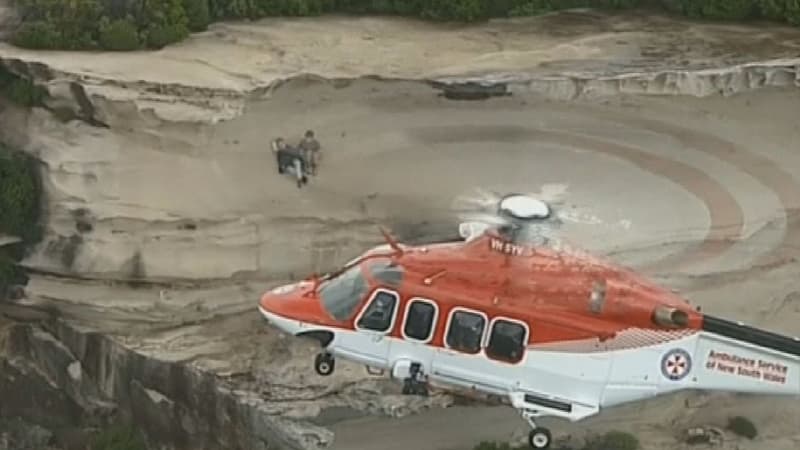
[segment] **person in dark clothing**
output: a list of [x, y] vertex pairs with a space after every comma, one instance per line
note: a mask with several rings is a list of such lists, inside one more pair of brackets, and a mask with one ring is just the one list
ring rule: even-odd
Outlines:
[[316, 139], [313, 130], [307, 130], [305, 133], [303, 138], [298, 145], [303, 157], [309, 168], [311, 175], [316, 175], [317, 164], [320, 158], [320, 144]]
[[299, 149], [293, 148], [287, 145], [283, 139], [279, 137], [272, 142], [272, 149], [276, 156], [278, 171], [281, 174], [288, 171], [296, 176], [298, 189], [308, 182], [306, 174], [307, 169], [307, 165], [301, 154]]
[[278, 137], [271, 142], [271, 147], [272, 151], [276, 158], [277, 169], [279, 174], [283, 174], [284, 170], [284, 166], [283, 162], [285, 161], [286, 153], [286, 146], [285, 142], [282, 137]]

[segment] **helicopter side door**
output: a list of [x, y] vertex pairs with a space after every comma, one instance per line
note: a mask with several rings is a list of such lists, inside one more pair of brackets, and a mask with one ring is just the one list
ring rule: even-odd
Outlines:
[[388, 335], [394, 327], [397, 319], [400, 298], [398, 293], [392, 290], [383, 288], [377, 288], [371, 294], [354, 321], [354, 331], [343, 333], [337, 333], [334, 343], [335, 348], [334, 353], [374, 368], [388, 368], [388, 362], [392, 339], [388, 339]]
[[432, 378], [470, 389], [475, 389], [499, 395], [505, 395], [519, 383], [522, 369], [519, 363], [524, 360], [525, 348], [512, 349], [513, 362], [497, 361], [496, 353], [487, 356], [486, 340], [488, 336], [491, 341], [491, 349], [502, 349], [508, 346], [504, 343], [497, 345], [498, 336], [494, 331], [505, 322], [494, 320], [490, 321], [486, 313], [461, 307], [455, 307], [449, 313], [444, 336], [444, 348], [437, 349], [432, 366]]
[[408, 299], [405, 305], [403, 319], [398, 321], [400, 325], [398, 329], [401, 339], [394, 340], [390, 352], [390, 360], [393, 365], [392, 370], [392, 377], [399, 379], [403, 379], [409, 376], [412, 364], [419, 364], [423, 373], [428, 373], [431, 367], [434, 351], [434, 347], [430, 344], [434, 337], [439, 319], [439, 307], [435, 300], [415, 296]]

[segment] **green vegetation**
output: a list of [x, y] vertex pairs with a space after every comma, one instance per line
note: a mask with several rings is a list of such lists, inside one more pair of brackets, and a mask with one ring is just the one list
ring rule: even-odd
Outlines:
[[[23, 256], [27, 247], [39, 241], [41, 237], [41, 230], [39, 225], [41, 188], [37, 168], [33, 159], [29, 155], [9, 149], [0, 143], [0, 236], [11, 236], [19, 238], [21, 242], [0, 246], [0, 298], [5, 296], [10, 285], [25, 283], [24, 273], [16, 264]], [[45, 96], [45, 91], [31, 82], [15, 75], [0, 66], [0, 96], [25, 106], [40, 105]]]
[[517, 447], [509, 445], [508, 443], [500, 443], [484, 441], [473, 447], [473, 450], [526, 450], [530, 448], [528, 445], [518, 446]]
[[130, 427], [122, 425], [115, 425], [95, 435], [91, 446], [91, 450], [146, 450], [146, 446], [140, 434]]
[[746, 437], [749, 439], [754, 439], [758, 433], [757, 429], [753, 422], [746, 418], [741, 416], [730, 417], [728, 421], [727, 429], [740, 436]]
[[[618, 431], [611, 431], [601, 435], [589, 438], [581, 450], [640, 450], [640, 443], [638, 439], [629, 433]], [[507, 443], [502, 443], [488, 442], [484, 441], [475, 446], [472, 450], [526, 450], [530, 448], [527, 444], [517, 447], [512, 446]], [[561, 450], [567, 450], [562, 447]]]
[[41, 105], [46, 95], [46, 90], [27, 79], [18, 76], [8, 71], [5, 67], [0, 64], [0, 96], [21, 105], [26, 106]]
[[251, 19], [279, 16], [314, 16], [329, 13], [402, 15], [437, 21], [456, 21], [469, 22], [499, 17], [536, 15], [569, 8], [590, 7], [605, 9], [627, 9], [641, 7], [659, 8], [693, 18], [716, 20], [737, 20], [764, 18], [800, 25], [800, 1], [796, 0], [70, 0], [14, 0], [24, 19], [11, 40], [17, 46], [35, 49], [130, 51], [140, 49], [157, 49], [185, 38], [192, 32], [204, 31], [210, 23], [220, 20]]
[[29, 245], [39, 241], [41, 234], [39, 224], [40, 184], [37, 170], [31, 157], [20, 152], [13, 152], [0, 144], [0, 235], [13, 236], [23, 240], [18, 243], [0, 246], [0, 298], [4, 297], [10, 285], [24, 283], [24, 273], [15, 263], [24, 256], [24, 249]]
[[588, 440], [583, 450], [639, 450], [640, 446], [639, 440], [634, 436], [629, 433], [619, 431], [611, 431], [602, 435], [594, 437]]
[[0, 233], [20, 237], [24, 243], [35, 243], [40, 237], [40, 230], [38, 225], [39, 217], [40, 187], [37, 169], [31, 157], [23, 153], [10, 150], [0, 144]]

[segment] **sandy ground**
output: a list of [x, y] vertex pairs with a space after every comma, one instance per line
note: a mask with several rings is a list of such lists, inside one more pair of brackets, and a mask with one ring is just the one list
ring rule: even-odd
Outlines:
[[[388, 388], [359, 368], [343, 365], [332, 382], [323, 382], [311, 370], [312, 349], [281, 336], [260, 322], [253, 309], [260, 292], [276, 283], [340, 264], [379, 240], [375, 224], [388, 224], [400, 237], [415, 240], [451, 236], [457, 228], [452, 201], [481, 189], [543, 193], [557, 203], [567, 239], [641, 270], [677, 290], [708, 311], [790, 334], [800, 334], [799, 263], [800, 154], [795, 143], [800, 140], [800, 91], [773, 88], [724, 98], [618, 96], [566, 102], [533, 95], [500, 98], [479, 102], [452, 102], [418, 83], [365, 80], [336, 84], [295, 80], [246, 102], [236, 118], [212, 126], [144, 119], [129, 107], [104, 105], [114, 127], [100, 130], [78, 123], [58, 124], [40, 111], [30, 117], [3, 111], [7, 133], [14, 123], [28, 136], [22, 140], [50, 166], [48, 187], [55, 212], [50, 231], [67, 234], [75, 226], [69, 212], [82, 205], [90, 209], [95, 224], [68, 270], [36, 257], [28, 263], [39, 268], [93, 276], [124, 271], [134, 251], [142, 256], [145, 278], [192, 279], [195, 287], [158, 286], [132, 290], [108, 282], [79, 282], [36, 276], [29, 286], [30, 303], [53, 305], [74, 322], [112, 334], [131, 347], [155, 357], [183, 361], [241, 381], [243, 387], [273, 396], [276, 412], [312, 418], [336, 431], [335, 450], [400, 449], [465, 450], [481, 439], [518, 439], [527, 428], [510, 408], [458, 407], [397, 419], [363, 417], [346, 420], [342, 408], [377, 414], [429, 406], [381, 396]], [[550, 21], [515, 21], [445, 31], [401, 20], [345, 19], [271, 21], [246, 25], [220, 24], [182, 44], [153, 54], [81, 55], [0, 48], [2, 56], [43, 61], [61, 71], [85, 75], [98, 92], [142, 96], [135, 83], [166, 83], [243, 91], [303, 71], [341, 77], [367, 73], [414, 77], [520, 70], [538, 74], [598, 70], [608, 73], [669, 67], [685, 69], [797, 56], [800, 32], [779, 29], [757, 33], [751, 28], [677, 23], [669, 20], [627, 16], [598, 20], [565, 14]], [[794, 450], [800, 446], [800, 408], [797, 399], [689, 395], [664, 398], [608, 412], [581, 425], [552, 424], [559, 435], [613, 427], [636, 431], [648, 450], [676, 448], [676, 436], [689, 424], [722, 423], [730, 411], [749, 415], [762, 431], [756, 445], [776, 450]], [[325, 152], [320, 174], [303, 190], [277, 174], [266, 142], [278, 134], [296, 140], [307, 127], [316, 130]], [[188, 221], [198, 225], [194, 232], [175, 227]]]
[[[680, 291], [708, 311], [792, 334], [800, 334], [797, 263], [785, 261], [798, 255], [797, 228], [789, 217], [800, 199], [794, 174], [800, 166], [800, 157], [789, 143], [800, 139], [800, 131], [792, 113], [800, 102], [799, 91], [763, 91], [731, 98], [690, 99], [629, 97], [606, 101], [561, 103], [542, 99], [497, 99], [479, 103], [453, 103], [402, 86], [361, 83], [346, 89], [304, 88], [302, 98], [316, 99], [312, 108], [289, 88], [269, 100], [251, 105], [244, 117], [217, 127], [218, 147], [236, 136], [221, 166], [225, 177], [248, 187], [272, 208], [312, 215], [372, 199], [369, 205], [391, 224], [415, 223], [422, 214], [433, 231], [456, 226], [448, 208], [455, 198], [476, 188], [554, 193], [566, 220], [564, 234], [575, 243], [641, 269]], [[53, 299], [70, 318], [115, 335], [133, 348], [160, 358], [187, 361], [225, 375], [255, 380], [263, 388], [288, 375], [295, 389], [324, 390], [310, 369], [312, 349], [281, 339], [251, 312], [259, 293], [275, 283], [254, 281], [194, 290], [159, 288], [130, 291], [102, 284], [70, 283], [38, 277], [29, 286], [34, 300]], [[341, 413], [330, 413], [324, 423], [337, 432], [335, 449], [401, 448], [409, 445], [439, 450], [466, 448], [479, 439], [509, 439], [524, 435], [525, 425], [510, 409], [460, 407], [394, 421], [371, 418], [336, 423]], [[621, 427], [637, 432], [654, 449], [674, 445], [674, 434], [687, 424], [724, 421], [724, 410], [751, 415], [775, 449], [790, 449], [800, 424], [796, 399], [730, 399], [723, 397], [686, 409], [680, 396], [604, 413], [600, 418], [578, 426], [554, 425], [562, 433]], [[290, 123], [316, 128], [326, 150], [321, 174], [302, 190], [272, 171], [270, 156], [260, 150], [263, 137], [257, 124], [282, 118]], [[275, 407], [302, 417], [333, 407], [366, 407], [345, 397], [359, 391], [370, 402], [381, 402], [374, 380], [365, 379], [361, 368], [347, 367], [335, 384], [341, 387], [361, 378], [344, 396]], [[234, 163], [249, 153], [251, 164]], [[779, 412], [787, 413], [781, 421], [773, 420]]]

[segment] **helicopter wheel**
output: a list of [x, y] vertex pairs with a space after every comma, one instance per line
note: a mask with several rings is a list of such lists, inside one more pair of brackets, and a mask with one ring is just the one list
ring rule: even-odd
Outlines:
[[541, 450], [547, 449], [551, 446], [552, 437], [550, 431], [546, 428], [534, 428], [529, 434], [529, 439], [528, 439], [530, 447], [534, 449]]
[[335, 361], [333, 357], [329, 354], [325, 353], [320, 353], [315, 357], [314, 366], [315, 370], [319, 375], [323, 376], [327, 376], [333, 373], [335, 366]]

